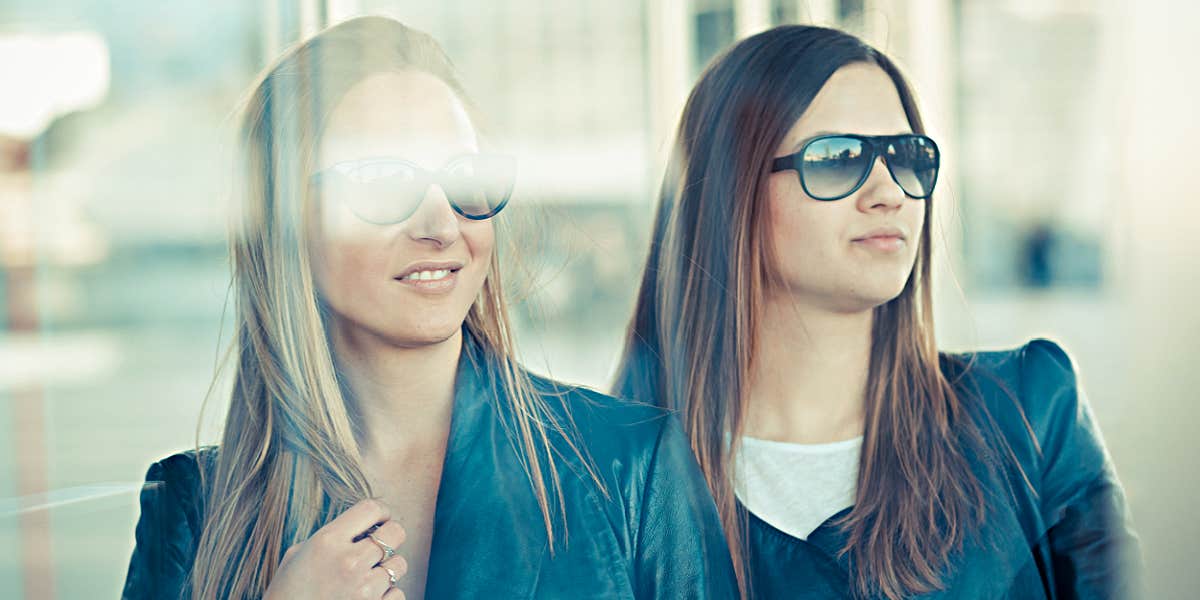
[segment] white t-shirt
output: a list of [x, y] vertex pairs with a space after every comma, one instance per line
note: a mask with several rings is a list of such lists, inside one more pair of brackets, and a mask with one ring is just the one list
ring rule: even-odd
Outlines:
[[854, 503], [859, 461], [863, 437], [825, 444], [801, 444], [770, 441], [744, 437], [734, 470], [735, 492], [738, 498], [749, 511], [770, 525], [796, 538], [805, 539], [826, 520]]

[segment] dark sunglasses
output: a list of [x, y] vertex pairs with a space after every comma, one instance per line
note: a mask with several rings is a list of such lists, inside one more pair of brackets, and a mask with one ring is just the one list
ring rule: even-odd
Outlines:
[[404, 221], [414, 213], [431, 185], [436, 184], [442, 188], [453, 210], [467, 219], [484, 220], [497, 214], [507, 204], [514, 186], [516, 162], [514, 157], [502, 155], [473, 154], [456, 157], [435, 173], [399, 158], [373, 158], [340, 162], [314, 173], [310, 180], [325, 196], [335, 198], [345, 203], [355, 215], [367, 222], [384, 225]]
[[877, 158], [882, 157], [892, 178], [908, 197], [921, 200], [930, 197], [935, 187], [940, 163], [940, 154], [936, 143], [927, 136], [915, 134], [872, 136], [840, 134], [820, 136], [808, 141], [797, 153], [777, 158], [772, 163], [772, 172], [796, 170], [805, 193], [816, 200], [831, 201], [847, 197], [859, 189], [868, 178]]

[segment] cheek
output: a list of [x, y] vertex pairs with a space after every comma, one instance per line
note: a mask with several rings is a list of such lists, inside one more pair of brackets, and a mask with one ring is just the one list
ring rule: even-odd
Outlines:
[[342, 238], [325, 238], [313, 251], [312, 257], [317, 291], [333, 308], [344, 309], [346, 303], [344, 298], [349, 290], [364, 290], [364, 275], [373, 272], [373, 262], [368, 248], [360, 241]]
[[345, 290], [364, 289], [358, 282], [386, 267], [386, 258], [378, 250], [380, 244], [377, 238], [378, 232], [352, 215], [343, 215], [341, 210], [329, 210], [320, 216], [320, 220], [311, 231], [310, 257], [319, 293], [335, 306], [340, 304], [339, 299]]
[[926, 221], [926, 201], [915, 201], [910, 199], [906, 199], [905, 212], [902, 216], [912, 234], [912, 238], [914, 242], [911, 246], [912, 253], [915, 255], [925, 227], [929, 225]]
[[797, 199], [795, 195], [799, 190], [799, 186], [783, 181], [785, 177], [774, 177], [769, 180], [766, 217], [768, 221], [766, 229], [777, 265], [781, 267], [779, 261], [785, 261], [785, 257], [793, 253], [789, 251], [790, 242], [800, 233], [796, 230], [803, 227], [802, 223], [797, 222], [796, 208], [795, 203]]
[[495, 236], [493, 224], [491, 220], [483, 221], [469, 221], [460, 227], [461, 235], [468, 248], [472, 264], [478, 266], [480, 271], [486, 272], [495, 246]]
[[826, 260], [830, 250], [828, 240], [834, 227], [834, 223], [827, 223], [829, 206], [806, 197], [797, 182], [772, 182], [768, 192], [767, 229], [779, 271], [784, 272], [811, 270], [806, 266]]
[[922, 232], [924, 227], [927, 225], [926, 216], [927, 201], [914, 201], [913, 204], [915, 205], [911, 211], [912, 215], [910, 217], [913, 221], [912, 226], [912, 230], [918, 234]]

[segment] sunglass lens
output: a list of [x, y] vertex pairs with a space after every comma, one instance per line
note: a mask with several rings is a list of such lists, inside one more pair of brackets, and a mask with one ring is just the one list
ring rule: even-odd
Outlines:
[[331, 182], [331, 192], [341, 197], [359, 218], [375, 224], [392, 224], [407, 219], [421, 202], [429, 185], [428, 179], [420, 174], [412, 165], [394, 161], [373, 161], [359, 164], [340, 172]]
[[926, 198], [931, 195], [937, 178], [940, 159], [937, 147], [928, 137], [914, 135], [895, 138], [886, 148], [885, 159], [894, 178], [907, 195], [916, 198]]
[[806, 192], [813, 198], [827, 200], [843, 197], [857, 186], [869, 166], [869, 154], [862, 140], [848, 137], [827, 137], [815, 140], [806, 146], [802, 155], [801, 176]]
[[446, 169], [444, 184], [447, 195], [460, 212], [469, 217], [483, 218], [493, 215], [505, 205], [513, 189], [516, 165], [513, 157], [498, 155], [470, 155], [457, 161]]

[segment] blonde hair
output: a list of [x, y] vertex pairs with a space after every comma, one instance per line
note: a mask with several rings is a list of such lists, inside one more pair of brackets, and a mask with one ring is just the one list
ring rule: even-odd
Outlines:
[[[468, 105], [468, 100], [446, 56], [430, 36], [383, 17], [362, 17], [338, 24], [288, 50], [259, 79], [246, 100], [239, 132], [243, 209], [231, 235], [236, 331], [231, 354], [236, 355], [234, 381], [221, 444], [211, 467], [201, 464], [205, 498], [204, 523], [191, 580], [192, 597], [205, 599], [259, 597], [265, 592], [284, 548], [300, 542], [353, 503], [372, 496], [371, 486], [360, 467], [361, 457], [350, 413], [337, 374], [306, 249], [307, 182], [322, 126], [342, 94], [370, 74], [391, 70], [419, 70], [440, 78]], [[570, 418], [555, 417], [517, 362], [495, 253], [481, 292], [465, 318], [464, 329], [493, 364], [513, 416], [511, 433], [541, 510], [552, 552], [556, 542], [553, 503], [563, 524], [565, 513], [551, 439], [560, 436], [580, 459], [584, 455], [568, 433]], [[588, 472], [600, 483], [589, 461], [583, 460]]]

